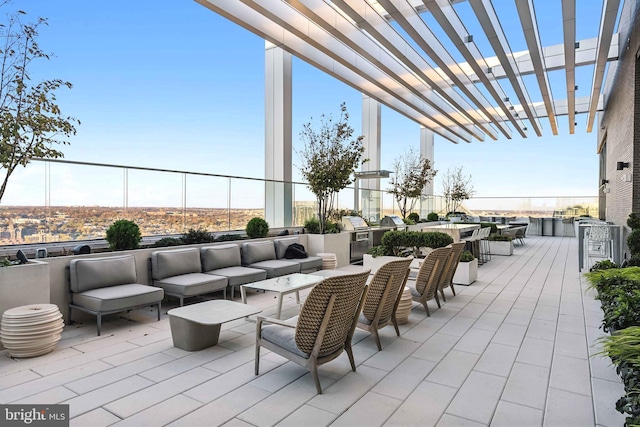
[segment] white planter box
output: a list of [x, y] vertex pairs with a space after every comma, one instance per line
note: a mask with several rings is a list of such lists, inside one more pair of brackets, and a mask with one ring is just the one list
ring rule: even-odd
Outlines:
[[469, 285], [473, 283], [477, 278], [478, 264], [478, 260], [474, 259], [473, 261], [469, 262], [462, 262], [458, 263], [458, 266], [453, 277], [452, 282], [459, 285]]
[[489, 241], [491, 255], [508, 256], [513, 255], [513, 241]]
[[347, 232], [343, 233], [336, 233], [320, 235], [321, 234], [307, 234], [307, 240], [308, 246], [307, 251], [310, 255], [314, 255], [318, 253], [335, 253], [337, 258], [337, 266], [338, 268], [346, 266], [350, 264], [350, 233]]
[[[39, 261], [31, 261], [26, 264], [6, 267], [0, 267], [0, 319], [3, 312], [9, 309], [25, 305], [50, 303], [50, 271], [48, 263]], [[4, 348], [0, 343], [0, 349]]]

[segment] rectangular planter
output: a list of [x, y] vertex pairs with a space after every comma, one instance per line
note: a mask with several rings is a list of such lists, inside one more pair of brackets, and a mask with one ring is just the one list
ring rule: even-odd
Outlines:
[[473, 261], [467, 262], [459, 262], [452, 280], [453, 284], [463, 285], [467, 286], [471, 284], [477, 279], [478, 265], [478, 260], [474, 259]]
[[308, 246], [307, 251], [310, 255], [314, 255], [318, 253], [335, 253], [337, 258], [337, 267], [339, 268], [350, 264], [350, 244], [351, 234], [347, 232], [343, 233], [336, 233], [320, 235], [321, 234], [307, 234], [307, 240]]
[[513, 255], [513, 241], [489, 241], [491, 255], [508, 256]]
[[[3, 312], [9, 309], [25, 305], [38, 304], [46, 304], [50, 303], [50, 271], [48, 263], [39, 261], [31, 261], [26, 264], [0, 268], [0, 319]], [[66, 307], [59, 307], [62, 311]], [[0, 349], [4, 348], [0, 343]]]

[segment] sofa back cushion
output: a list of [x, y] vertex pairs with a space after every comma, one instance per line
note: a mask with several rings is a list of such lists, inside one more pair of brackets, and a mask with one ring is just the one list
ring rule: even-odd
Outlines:
[[178, 249], [152, 252], [151, 256], [152, 266], [152, 276], [154, 280], [161, 280], [170, 277], [193, 273], [197, 273], [201, 272], [201, 267], [200, 256], [198, 248], [185, 248], [183, 249]]
[[222, 245], [210, 247], [201, 247], [201, 255], [203, 271], [210, 271], [218, 269], [237, 266], [241, 266], [241, 255], [240, 246], [233, 244], [226, 245]]
[[260, 242], [251, 242], [243, 243], [242, 251], [243, 253], [243, 263], [246, 265], [268, 260], [275, 260], [276, 256], [275, 247], [272, 241], [264, 241]]
[[287, 237], [289, 238], [275, 239], [274, 241], [276, 252], [277, 259], [281, 259], [284, 258], [285, 253], [287, 249], [290, 245], [295, 243], [300, 245], [299, 237]]
[[135, 260], [133, 255], [123, 255], [117, 256], [82, 259], [75, 259], [70, 262], [70, 287], [72, 292], [83, 292], [94, 289], [125, 284], [132, 284], [137, 282]]

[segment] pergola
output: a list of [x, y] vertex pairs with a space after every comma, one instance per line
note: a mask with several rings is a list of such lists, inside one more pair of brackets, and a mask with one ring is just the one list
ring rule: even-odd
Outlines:
[[[587, 114], [586, 130], [591, 133], [597, 112], [604, 108], [601, 91], [607, 62], [618, 59], [620, 44], [619, 35], [614, 33], [620, 0], [604, 0], [597, 37], [576, 41], [576, 0], [561, 0], [563, 44], [542, 46], [540, 33], [542, 20], [536, 16], [533, 0], [515, 0], [519, 19], [528, 50], [516, 52], [512, 51], [494, 5], [490, 0], [467, 0], [496, 56], [485, 57], [454, 6], [459, 0], [195, 0], [203, 5], [265, 39], [267, 43], [266, 80], [266, 149], [266, 179], [291, 180], [291, 54], [305, 61], [363, 93], [363, 130], [370, 170], [379, 169], [380, 133], [380, 103], [398, 112], [421, 125], [421, 153], [432, 160], [433, 132], [452, 142], [505, 138], [511, 139], [515, 133], [523, 137], [533, 134], [541, 137], [543, 123], [547, 121], [553, 134], [557, 136], [559, 116], [567, 116], [569, 132], [574, 134], [576, 114]], [[576, 97], [576, 67], [593, 66], [590, 96]], [[457, 61], [427, 23], [435, 20], [465, 61]], [[549, 71], [564, 70], [566, 90], [553, 97], [549, 80]], [[524, 79], [524, 75], [536, 75], [527, 84], [536, 84], [542, 99], [534, 100]], [[374, 188], [376, 184], [364, 182], [362, 188]], [[515, 93], [516, 100], [506, 94]]]

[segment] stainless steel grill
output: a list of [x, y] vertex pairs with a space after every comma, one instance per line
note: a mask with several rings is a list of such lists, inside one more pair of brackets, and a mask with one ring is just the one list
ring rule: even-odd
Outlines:
[[396, 215], [389, 215], [384, 217], [383, 217], [380, 222], [380, 226], [383, 227], [389, 227], [394, 228], [399, 230], [403, 230], [407, 228], [407, 227], [402, 218]]
[[364, 220], [364, 219], [358, 216], [343, 216], [341, 222], [343, 231], [351, 233], [350, 246], [350, 262], [353, 263], [359, 262], [363, 259], [363, 255], [372, 247], [372, 240], [370, 228]]

